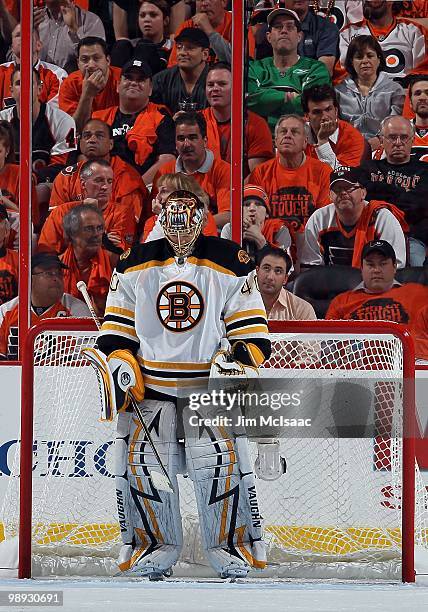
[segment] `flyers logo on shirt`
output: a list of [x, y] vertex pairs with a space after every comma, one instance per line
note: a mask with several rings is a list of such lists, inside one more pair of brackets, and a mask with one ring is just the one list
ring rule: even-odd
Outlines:
[[198, 289], [189, 283], [174, 281], [163, 287], [159, 293], [157, 299], [157, 314], [163, 326], [170, 331], [179, 332], [187, 331], [195, 327], [200, 321], [204, 311], [204, 303], [202, 295]]
[[401, 323], [407, 323], [409, 320], [409, 315], [404, 308], [402, 304], [390, 298], [379, 298], [366, 301], [354, 311], [350, 313], [350, 319], [357, 320], [378, 320], [391, 321]]
[[299, 187], [285, 187], [272, 194], [271, 201], [272, 218], [280, 218], [289, 222], [294, 230], [298, 232], [303, 230], [306, 223], [311, 214], [315, 211], [316, 207], [313, 199], [313, 195], [304, 187]]
[[[403, 53], [397, 49], [383, 49], [384, 54], [385, 58], [386, 68], [386, 72], [390, 74], [397, 74], [402, 73], [406, 66], [406, 61], [405, 57]], [[381, 37], [379, 37], [379, 41], [383, 41]]]

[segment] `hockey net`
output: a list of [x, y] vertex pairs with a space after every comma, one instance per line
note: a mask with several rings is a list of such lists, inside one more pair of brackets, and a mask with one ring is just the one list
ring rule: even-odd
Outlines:
[[[281, 455], [287, 460], [287, 472], [275, 481], [256, 480], [268, 547], [268, 569], [259, 576], [376, 579], [411, 579], [413, 570], [413, 542], [427, 549], [428, 531], [428, 497], [416, 464], [411, 444], [403, 447], [404, 419], [412, 419], [414, 371], [405, 376], [406, 349], [402, 337], [388, 324], [346, 325], [335, 322], [286, 322], [273, 324], [273, 355], [263, 368], [262, 377], [284, 380], [284, 388], [305, 391], [314, 416], [321, 424], [315, 437], [284, 436], [281, 427], [266, 433], [280, 438]], [[90, 321], [48, 320], [30, 334], [32, 363], [25, 363], [24, 372], [29, 397], [24, 398], [23, 433], [29, 422], [33, 425], [27, 457], [32, 455], [32, 469], [23, 468], [20, 480], [18, 452], [0, 517], [6, 543], [21, 540], [21, 576], [76, 575], [112, 575], [118, 572], [115, 563], [120, 543], [115, 497], [113, 448], [116, 424], [99, 422], [100, 409], [97, 382], [92, 368], [81, 358], [81, 347], [93, 345], [96, 334]], [[211, 574], [203, 553], [191, 479], [179, 476], [181, 504], [185, 542], [176, 575], [202, 576]], [[361, 406], [362, 414], [373, 413], [377, 431], [372, 435], [346, 428]], [[19, 505], [19, 481], [26, 492], [32, 483], [32, 503], [21, 503], [21, 528]], [[252, 451], [256, 457], [256, 444], [251, 442]]]

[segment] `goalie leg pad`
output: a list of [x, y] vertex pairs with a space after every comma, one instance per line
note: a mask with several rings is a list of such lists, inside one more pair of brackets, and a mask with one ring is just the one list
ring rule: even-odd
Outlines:
[[172, 403], [149, 400], [144, 400], [141, 406], [142, 413], [155, 445], [173, 483], [176, 492], [167, 492], [157, 489], [149, 473], [159, 469], [157, 461], [145, 436], [140, 422], [135, 415], [131, 415], [129, 437], [127, 447], [127, 477], [129, 490], [130, 514], [133, 533], [131, 549], [122, 547], [119, 569], [127, 574], [153, 577], [165, 575], [178, 559], [182, 546], [182, 529], [176, 476], [182, 464], [180, 454], [181, 450], [176, 438], [176, 409]]
[[[207, 424], [203, 429], [190, 426], [189, 419], [190, 415], [186, 410], [184, 419], [186, 435], [186, 458], [189, 474], [194, 483], [203, 543], [209, 561], [213, 568], [223, 577], [245, 576], [252, 567], [262, 569], [266, 564], [266, 556], [265, 545], [262, 539], [262, 527], [253, 472], [249, 457], [248, 442], [246, 436], [234, 437], [232, 429], [222, 426], [216, 427]], [[208, 411], [198, 415], [207, 422], [215, 416]]]

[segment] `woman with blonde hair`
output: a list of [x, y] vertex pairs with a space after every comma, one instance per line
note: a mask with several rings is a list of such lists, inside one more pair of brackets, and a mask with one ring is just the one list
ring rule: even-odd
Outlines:
[[199, 198], [204, 204], [206, 213], [206, 218], [203, 229], [203, 234], [207, 236], [218, 236], [218, 230], [213, 215], [208, 211], [209, 203], [209, 196], [201, 187], [197, 181], [191, 176], [180, 173], [172, 173], [159, 176], [157, 183], [158, 193], [152, 201], [152, 209], [153, 215], [146, 221], [140, 242], [147, 242], [164, 237], [163, 231], [157, 220], [163, 204], [171, 193], [178, 190], [183, 190], [191, 192]]

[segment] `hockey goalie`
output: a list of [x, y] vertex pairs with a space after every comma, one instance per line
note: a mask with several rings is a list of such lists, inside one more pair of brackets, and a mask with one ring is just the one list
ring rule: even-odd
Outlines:
[[[193, 480], [205, 553], [210, 564], [222, 578], [245, 576], [251, 568], [264, 568], [266, 560], [253, 471], [249, 461], [248, 442], [244, 430], [237, 434], [231, 427], [217, 426], [189, 429], [184, 415], [184, 445], [177, 438], [177, 398], [186, 396], [186, 389], [207, 385], [211, 367], [227, 378], [229, 374], [243, 377], [270, 356], [270, 347], [265, 310], [247, 254], [234, 243], [201, 234], [205, 218], [204, 204], [191, 192], [177, 191], [169, 196], [159, 217], [165, 238], [137, 246], [123, 254], [112, 276], [103, 325], [89, 360], [99, 368], [107, 398], [106, 418], [112, 418], [114, 408], [118, 413], [116, 482], [118, 513], [123, 544], [118, 563], [125, 574], [159, 579], [170, 574], [179, 557], [182, 545], [182, 531], [176, 474], [186, 471]], [[131, 394], [136, 402], [172, 484], [171, 491], [162, 490], [154, 477], [159, 465], [137, 415], [130, 405]], [[219, 350], [227, 342], [228, 350]]]

